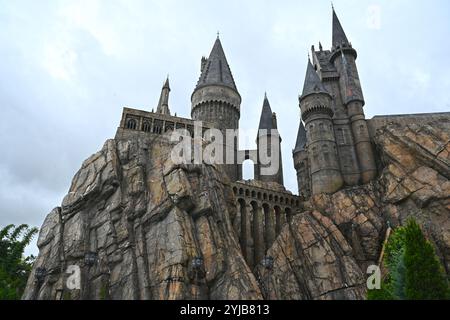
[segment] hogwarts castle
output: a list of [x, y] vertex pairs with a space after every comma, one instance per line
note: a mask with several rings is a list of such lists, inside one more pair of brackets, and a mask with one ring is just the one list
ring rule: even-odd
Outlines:
[[[448, 217], [450, 205], [450, 113], [376, 116], [365, 120], [363, 96], [356, 65], [357, 55], [333, 9], [332, 18], [332, 46], [330, 50], [312, 47], [312, 57], [308, 59], [303, 89], [299, 97], [301, 115], [296, 143], [293, 147], [293, 160], [298, 182], [298, 196], [284, 188], [277, 117], [264, 95], [255, 150], [239, 150], [238, 139], [241, 99], [219, 37], [215, 42], [208, 58], [201, 58], [200, 77], [191, 96], [191, 119], [171, 115], [169, 102], [170, 88], [169, 80], [165, 80], [155, 112], [125, 108], [114, 139], [108, 140], [100, 151], [84, 161], [61, 205], [51, 211], [42, 225], [37, 245], [40, 251], [27, 284], [23, 299], [364, 299], [366, 291], [366, 270], [369, 265], [379, 265], [382, 257], [382, 243], [386, 241], [391, 227], [402, 225], [411, 216], [418, 220], [434, 243], [448, 274], [450, 269], [450, 223]], [[212, 129], [235, 132], [231, 139], [219, 144], [225, 156], [233, 161], [213, 165], [205, 162], [197, 164], [176, 163], [169, 157], [174, 145], [169, 137], [177, 129], [184, 129], [188, 136], [196, 136], [200, 121], [202, 133]], [[276, 172], [264, 174], [268, 162], [261, 155], [261, 149], [280, 159]], [[242, 180], [242, 162], [250, 158], [254, 164], [254, 180]], [[68, 270], [79, 270], [79, 285], [66, 286]]]
[[[283, 187], [283, 172], [281, 160], [281, 138], [277, 129], [277, 118], [270, 105], [267, 95], [264, 96], [256, 140], [257, 150], [239, 150], [238, 138], [241, 98], [218, 35], [208, 58], [201, 57], [200, 76], [191, 97], [191, 120], [171, 115], [169, 104], [170, 85], [167, 78], [162, 88], [160, 98], [155, 112], [124, 108], [121, 123], [115, 139], [125, 139], [139, 132], [143, 134], [169, 134], [175, 129], [185, 129], [194, 137], [194, 121], [201, 121], [203, 131], [212, 128], [220, 129], [225, 137], [227, 128], [237, 132], [232, 141], [223, 142], [223, 156], [232, 155], [233, 162], [220, 165], [232, 183], [241, 217], [240, 225], [236, 229], [240, 235], [241, 248], [248, 264], [252, 266], [263, 258], [265, 252], [270, 248], [285, 222], [290, 220], [292, 213], [300, 209], [302, 202], [317, 194], [332, 194], [343, 188], [366, 184], [377, 176], [376, 159], [371, 140], [378, 127], [390, 122], [412, 122], [449, 116], [445, 114], [429, 114], [397, 116], [378, 116], [366, 121], [364, 113], [364, 99], [356, 65], [357, 52], [349, 41], [333, 8], [332, 17], [332, 48], [325, 51], [320, 43], [318, 51], [312, 45], [312, 60], [308, 58], [303, 90], [299, 98], [301, 116], [296, 143], [293, 149], [293, 160], [297, 175], [299, 197]], [[267, 175], [261, 174], [262, 164], [259, 150], [266, 148], [270, 154], [275, 143], [280, 166], [275, 174]], [[254, 180], [242, 181], [242, 162], [250, 158], [254, 164]]]
[[[396, 116], [377, 116], [372, 120], [366, 121], [364, 113], [364, 99], [356, 65], [357, 52], [348, 39], [333, 8], [332, 17], [332, 50], [324, 50], [319, 42], [319, 51], [312, 45], [312, 61], [308, 58], [307, 69], [302, 92], [299, 98], [301, 117], [296, 144], [293, 150], [294, 166], [297, 172], [299, 195], [306, 199], [312, 194], [333, 193], [344, 187], [365, 184], [376, 177], [377, 167], [371, 137], [380, 123], [384, 124], [388, 121], [412, 121], [418, 118], [432, 118], [441, 116], [432, 114]], [[170, 88], [168, 79], [164, 82], [156, 112], [149, 112], [128, 108], [124, 108], [119, 134], [126, 130], [136, 130], [148, 133], [161, 134], [182, 128], [187, 130], [193, 135], [195, 121], [202, 121], [204, 128], [219, 128], [225, 134], [226, 129], [239, 130], [241, 99], [219, 37], [217, 37], [209, 57], [201, 59], [201, 75], [191, 97], [191, 120], [170, 115], [169, 98]], [[281, 160], [281, 138], [278, 133], [276, 114], [272, 112], [267, 96], [265, 94], [258, 130], [266, 130], [264, 141], [270, 149], [271, 142], [276, 142], [280, 163], [277, 173], [270, 175], [260, 174], [262, 165], [258, 150], [262, 147], [259, 133], [257, 139], [257, 150], [239, 150], [237, 134], [232, 142], [223, 143], [224, 159], [229, 152], [234, 157], [232, 163], [223, 165], [225, 171], [232, 182], [242, 181], [242, 160], [253, 159], [255, 182], [263, 182], [259, 186], [269, 183], [277, 189], [283, 190], [283, 172]]]

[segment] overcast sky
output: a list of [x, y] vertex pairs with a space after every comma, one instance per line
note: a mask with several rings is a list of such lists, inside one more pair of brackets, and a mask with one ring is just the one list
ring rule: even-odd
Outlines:
[[[298, 96], [303, 85], [308, 53], [312, 44], [318, 45], [320, 40], [325, 48], [331, 47], [331, 9], [329, 1], [175, 1], [127, 0], [43, 1], [0, 0], [0, 183], [0, 225], [26, 223], [39, 227], [49, 210], [60, 204], [83, 160], [100, 149], [106, 139], [114, 137], [124, 105], [149, 111], [156, 106], [164, 79], [169, 73], [171, 86], [170, 108], [180, 116], [190, 117], [190, 96], [199, 77], [201, 56], [209, 54], [218, 31], [237, 86], [242, 98], [240, 127], [246, 130], [257, 128], [265, 90], [273, 111], [277, 113], [282, 143], [285, 185], [297, 194], [297, 185], [291, 157], [299, 122]], [[334, 6], [349, 39], [358, 52], [357, 62], [366, 102], [365, 111], [368, 118], [378, 114], [450, 111], [450, 74], [449, 57], [450, 5], [448, 1], [388, 0], [384, 1], [334, 0]], [[254, 147], [253, 138], [242, 147]]]

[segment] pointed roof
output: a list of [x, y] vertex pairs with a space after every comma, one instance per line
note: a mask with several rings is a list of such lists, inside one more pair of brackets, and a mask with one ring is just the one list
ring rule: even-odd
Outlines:
[[314, 93], [328, 93], [324, 87], [319, 77], [310, 60], [308, 58], [308, 64], [304, 83], [303, 90], [301, 98]]
[[347, 38], [340, 22], [338, 18], [334, 9], [333, 7], [333, 16], [332, 21], [333, 19], [332, 26], [332, 43], [333, 47], [335, 47], [342, 44], [343, 43], [348, 44], [349, 42]]
[[169, 78], [167, 77], [163, 86], [161, 90], [160, 98], [158, 103], [157, 110], [156, 112], [159, 113], [166, 114], [170, 115], [170, 110], [168, 105], [169, 99], [169, 94], [171, 90], [170, 87], [169, 82]]
[[167, 76], [166, 80], [163, 86], [163, 88], [166, 88], [170, 90], [169, 80], [169, 76]]
[[208, 59], [207, 58], [206, 64], [202, 71], [201, 75], [197, 84], [196, 89], [208, 85], [213, 85], [215, 84], [224, 85], [236, 90], [237, 90], [231, 71], [229, 66], [219, 37], [217, 37]]
[[294, 147], [293, 153], [294, 153], [305, 150], [306, 142], [306, 131], [302, 121], [300, 121], [295, 148]]
[[266, 129], [268, 130], [275, 129], [272, 117], [273, 115], [267, 96], [267, 94], [265, 93], [262, 110], [258, 129]]

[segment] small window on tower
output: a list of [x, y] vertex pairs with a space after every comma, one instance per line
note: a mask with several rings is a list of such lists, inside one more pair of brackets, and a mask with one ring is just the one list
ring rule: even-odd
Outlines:
[[319, 125], [319, 131], [322, 132], [324, 131], [324, 125], [325, 124], [321, 123]]
[[337, 131], [337, 140], [338, 144], [344, 144], [344, 135], [343, 130], [344, 129], [340, 128]]
[[360, 125], [359, 128], [359, 134], [361, 135], [365, 135], [365, 133], [366, 133], [364, 129], [364, 125]]

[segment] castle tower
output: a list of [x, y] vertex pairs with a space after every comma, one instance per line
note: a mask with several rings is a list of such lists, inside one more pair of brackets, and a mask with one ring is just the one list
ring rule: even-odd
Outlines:
[[361, 174], [361, 179], [364, 184], [370, 181], [376, 176], [376, 165], [363, 108], [364, 104], [364, 100], [363, 96], [356, 64], [357, 53], [348, 40], [337, 16], [333, 8], [332, 47], [330, 61], [335, 67], [339, 75], [339, 79], [340, 95], [350, 121], [353, 137], [353, 141], [355, 148]]
[[343, 185], [343, 181], [340, 170], [336, 145], [332, 120], [333, 114], [331, 103], [332, 97], [325, 89], [309, 58], [302, 95], [299, 97], [299, 101], [303, 120], [305, 123], [307, 135], [307, 142], [308, 160], [311, 176], [311, 180], [312, 194], [327, 193], [333, 193], [340, 189]]
[[307, 199], [311, 196], [310, 176], [308, 160], [308, 154], [306, 148], [307, 141], [306, 132], [305, 128], [302, 121], [300, 121], [296, 143], [293, 153], [294, 167], [297, 173], [298, 191], [300, 196], [302, 196]]
[[[241, 97], [237, 89], [229, 66], [222, 47], [219, 37], [217, 37], [208, 59], [202, 58], [201, 63], [201, 74], [195, 89], [191, 97], [192, 108], [191, 112], [191, 116], [193, 120], [207, 121], [213, 123], [217, 129], [221, 129], [224, 133], [225, 138], [225, 129], [238, 129], [239, 125]], [[233, 142], [224, 140], [224, 161], [227, 153], [234, 153], [234, 164], [225, 164], [224, 168], [231, 181], [240, 180], [239, 167], [237, 164], [238, 138], [236, 135]]]
[[[258, 135], [256, 141], [258, 152], [258, 162], [256, 166], [255, 179], [265, 182], [275, 182], [283, 186], [283, 172], [282, 168], [281, 145], [282, 140], [278, 132], [276, 114], [272, 112], [268, 99], [265, 93], [258, 131]], [[260, 150], [267, 148], [266, 154], [273, 159], [272, 154], [276, 150], [272, 150], [272, 143], [277, 144], [278, 152], [278, 171], [272, 175], [263, 175], [260, 169], [270, 166], [261, 163]], [[263, 136], [266, 143], [266, 145], [263, 144]]]
[[165, 82], [162, 88], [161, 93], [156, 112], [159, 113], [163, 114], [170, 115], [170, 112], [168, 104], [170, 91], [171, 91], [169, 83], [169, 78], [167, 77]]

